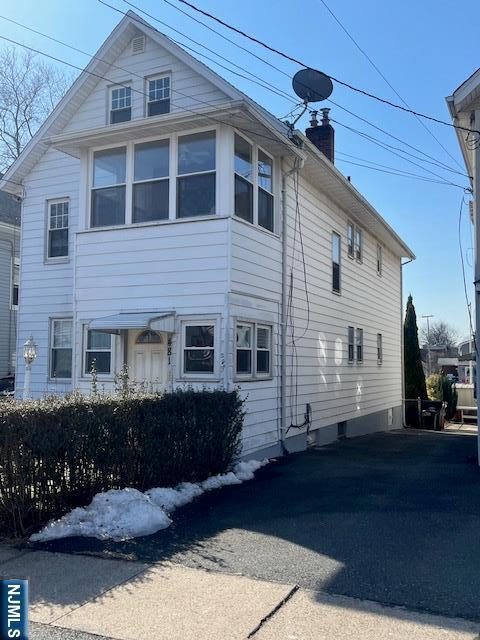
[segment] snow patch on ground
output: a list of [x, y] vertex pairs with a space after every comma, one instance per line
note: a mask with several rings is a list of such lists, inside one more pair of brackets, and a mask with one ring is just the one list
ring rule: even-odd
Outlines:
[[187, 504], [207, 491], [218, 489], [224, 486], [240, 484], [254, 478], [254, 473], [270, 461], [266, 459], [262, 461], [254, 460], [238, 463], [231, 472], [211, 477], [200, 483], [182, 483], [173, 488], [163, 487], [150, 489], [144, 493], [132, 488], [113, 490], [97, 494], [87, 507], [75, 509], [58, 520], [50, 522], [39, 532], [30, 537], [31, 542], [43, 542], [56, 539], [75, 536], [90, 537], [120, 541], [142, 536], [150, 535], [169, 526], [172, 521], [169, 515], [178, 508]]

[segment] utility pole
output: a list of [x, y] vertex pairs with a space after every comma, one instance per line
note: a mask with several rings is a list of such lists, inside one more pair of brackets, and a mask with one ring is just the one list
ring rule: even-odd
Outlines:
[[[473, 199], [474, 215], [475, 237], [475, 278], [474, 282], [475, 288], [475, 333], [476, 355], [476, 391], [477, 413], [477, 429], [478, 427], [480, 412], [480, 364], [478, 354], [480, 331], [480, 138], [477, 134], [474, 149], [473, 176]], [[475, 109], [473, 126], [477, 129], [480, 127], [480, 109]], [[477, 439], [478, 462], [480, 465], [480, 430], [479, 428]]]
[[426, 319], [427, 325], [427, 340], [428, 362], [428, 375], [431, 375], [432, 371], [431, 362], [430, 340], [430, 329], [429, 320], [435, 316], [433, 315], [424, 315], [421, 319]]

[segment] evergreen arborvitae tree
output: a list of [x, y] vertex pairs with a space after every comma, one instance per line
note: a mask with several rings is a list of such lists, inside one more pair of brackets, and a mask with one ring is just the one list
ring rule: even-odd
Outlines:
[[415, 399], [419, 397], [423, 399], [427, 398], [425, 375], [422, 364], [418, 336], [418, 331], [415, 308], [413, 304], [412, 296], [409, 295], [406, 308], [406, 313], [404, 325], [404, 357], [405, 379], [405, 394], [406, 399]]

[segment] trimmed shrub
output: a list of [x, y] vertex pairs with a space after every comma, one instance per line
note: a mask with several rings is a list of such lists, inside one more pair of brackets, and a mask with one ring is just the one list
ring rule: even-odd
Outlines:
[[96, 493], [116, 488], [132, 487], [143, 491], [152, 487], [171, 486], [183, 481], [201, 481], [210, 475], [226, 472], [238, 456], [244, 415], [243, 404], [237, 392], [179, 390], [164, 395], [82, 396], [74, 393], [64, 398], [51, 397], [36, 401], [0, 403], [0, 534], [12, 536], [23, 536], [45, 524], [49, 519], [59, 517], [73, 508], [89, 503]]

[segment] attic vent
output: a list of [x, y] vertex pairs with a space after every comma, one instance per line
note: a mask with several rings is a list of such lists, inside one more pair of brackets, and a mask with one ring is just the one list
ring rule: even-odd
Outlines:
[[136, 54], [144, 52], [145, 48], [145, 36], [143, 35], [139, 36], [132, 39], [132, 54]]

